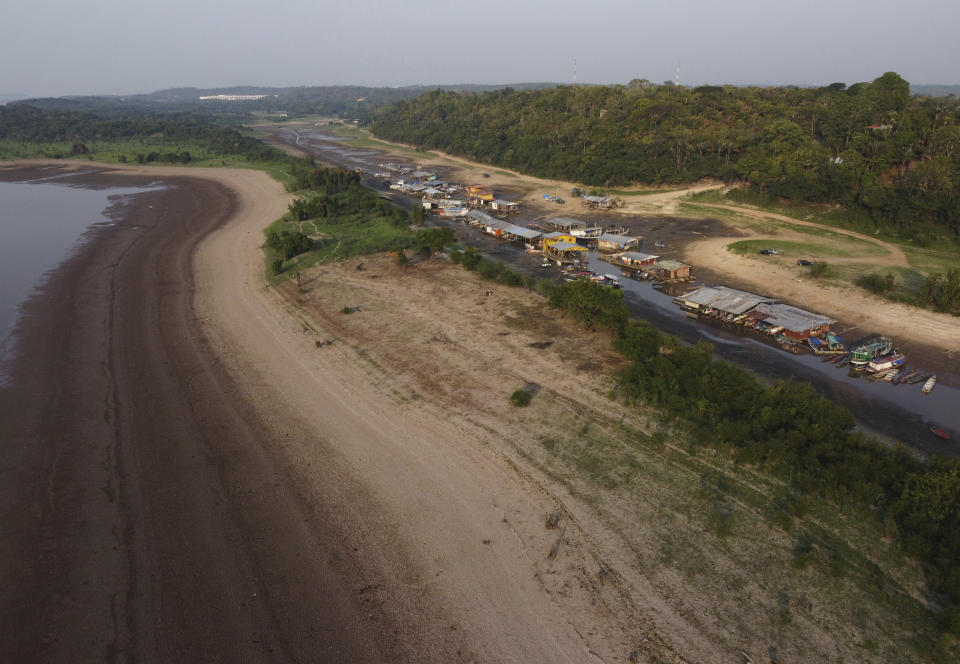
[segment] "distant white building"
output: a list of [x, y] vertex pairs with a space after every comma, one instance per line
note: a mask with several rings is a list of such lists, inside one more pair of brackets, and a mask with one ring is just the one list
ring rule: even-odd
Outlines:
[[257, 100], [272, 97], [276, 97], [276, 95], [261, 94], [257, 95], [240, 95], [220, 94], [218, 95], [200, 96], [199, 99], [202, 100], [229, 101], [244, 101]]

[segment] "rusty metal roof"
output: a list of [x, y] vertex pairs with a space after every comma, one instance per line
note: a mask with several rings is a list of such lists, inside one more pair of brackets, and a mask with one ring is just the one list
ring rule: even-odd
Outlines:
[[773, 303], [776, 299], [723, 286], [704, 286], [679, 297], [684, 301], [689, 303], [712, 308], [725, 313], [742, 314], [762, 303]]

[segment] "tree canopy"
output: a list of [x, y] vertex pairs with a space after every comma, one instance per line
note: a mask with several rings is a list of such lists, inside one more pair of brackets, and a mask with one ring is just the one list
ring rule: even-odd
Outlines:
[[633, 81], [627, 86], [565, 86], [540, 90], [500, 90], [477, 95], [438, 90], [373, 111], [372, 131], [379, 137], [436, 149], [539, 176], [569, 180], [593, 186], [682, 183], [712, 176], [729, 182], [745, 180], [763, 194], [799, 201], [820, 201], [844, 204], [859, 217], [902, 236], [923, 241], [940, 232], [960, 237], [960, 102], [950, 98], [910, 97], [909, 83], [891, 71], [870, 82], [814, 88], [750, 88], [703, 86], [694, 89]]

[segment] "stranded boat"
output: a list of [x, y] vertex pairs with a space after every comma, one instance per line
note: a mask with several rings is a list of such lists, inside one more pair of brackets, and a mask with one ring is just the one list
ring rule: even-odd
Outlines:
[[599, 284], [609, 286], [615, 289], [621, 289], [621, 282], [617, 276], [609, 274], [604, 274], [602, 275], [595, 275], [592, 279]]
[[922, 389], [922, 394], [929, 394], [934, 389], [936, 382], [936, 376], [934, 375], [927, 380]]
[[850, 356], [850, 360], [851, 364], [861, 367], [868, 364], [872, 360], [878, 357], [889, 354], [893, 349], [893, 341], [889, 338], [880, 336], [876, 336], [867, 339], [858, 344], [851, 349]]
[[893, 354], [891, 355], [885, 355], [871, 359], [868, 363], [867, 370], [875, 373], [889, 370], [903, 365], [906, 359], [904, 355], [900, 354]]
[[918, 375], [919, 372], [913, 371], [900, 376], [893, 382], [896, 384], [908, 384], [911, 379]]
[[846, 353], [846, 349], [840, 336], [828, 331], [824, 336], [824, 340], [812, 336], [807, 339], [807, 343], [815, 354], [821, 354], [828, 355]]
[[950, 438], [949, 434], [942, 429], [938, 428], [935, 424], [930, 424], [929, 427], [930, 432], [936, 436], [944, 440], [949, 440]]

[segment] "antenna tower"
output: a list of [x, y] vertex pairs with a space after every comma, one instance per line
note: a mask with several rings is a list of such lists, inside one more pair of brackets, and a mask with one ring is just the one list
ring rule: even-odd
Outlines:
[[679, 87], [680, 83], [680, 62], [678, 61], [675, 72], [674, 84]]

